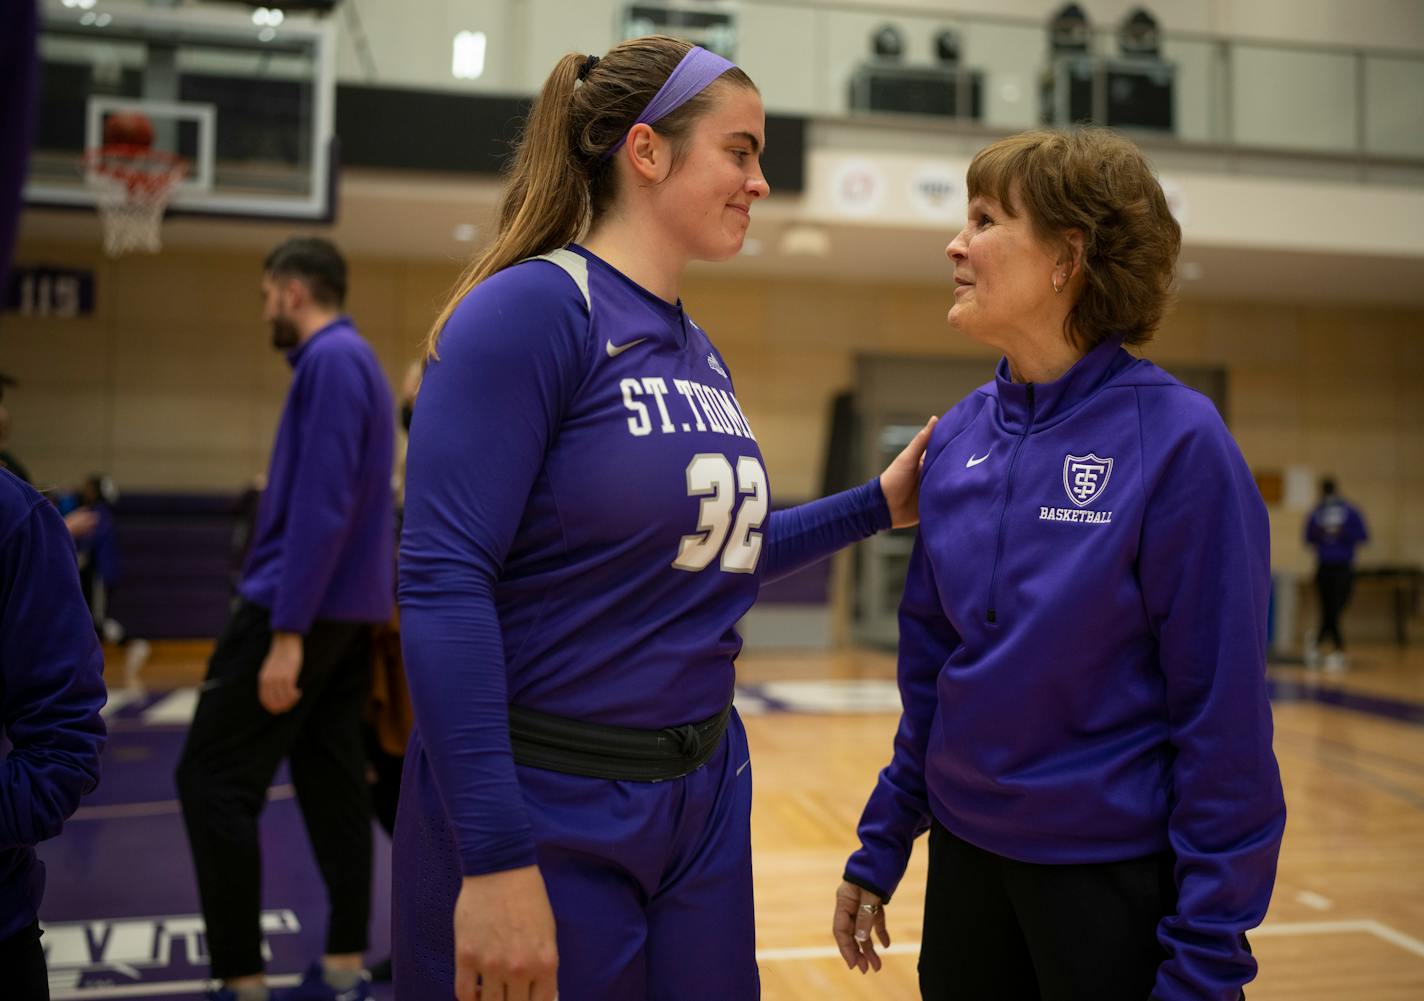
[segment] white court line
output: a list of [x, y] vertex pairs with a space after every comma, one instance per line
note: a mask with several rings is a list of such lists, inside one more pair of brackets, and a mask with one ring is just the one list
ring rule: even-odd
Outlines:
[[101, 708], [101, 717], [107, 719], [113, 714], [129, 705], [141, 701], [148, 695], [144, 690], [136, 688], [116, 688], [108, 691], [106, 704]]
[[[170, 995], [199, 993], [207, 991], [214, 982], [207, 980], [189, 980], [185, 981], [167, 981], [102, 987], [93, 989], [59, 989], [51, 987], [51, 1001], [90, 1001], [94, 999], [127, 998], [145, 998]], [[301, 975], [281, 975], [267, 977], [268, 987], [282, 987], [295, 986], [301, 982]]]
[[[1405, 934], [1375, 920], [1346, 920], [1344, 921], [1277, 923], [1264, 925], [1248, 932], [1248, 938], [1300, 936], [1357, 933], [1370, 934], [1424, 959], [1424, 942]], [[833, 946], [758, 950], [757, 956], [758, 962], [795, 961], [834, 958], [840, 958], [839, 950]], [[888, 949], [877, 948], [877, 953], [893, 955], [920, 952], [921, 942], [892, 944]]]
[[1315, 910], [1322, 911], [1330, 910], [1334, 905], [1330, 899], [1312, 891], [1304, 890], [1296, 893], [1296, 900], [1302, 904]]
[[144, 724], [157, 726], [168, 725], [188, 725], [192, 720], [198, 699], [199, 691], [197, 686], [175, 689], [143, 712], [142, 716]]
[[1371, 933], [1417, 956], [1424, 959], [1424, 942], [1407, 935], [1379, 922], [1371, 921], [1362, 922], [1368, 926]]

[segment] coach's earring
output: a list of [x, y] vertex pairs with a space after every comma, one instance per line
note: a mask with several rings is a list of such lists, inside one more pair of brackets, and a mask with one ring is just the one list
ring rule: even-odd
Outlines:
[[1055, 293], [1061, 293], [1063, 286], [1059, 284], [1059, 280], [1057, 275], [1054, 275], [1052, 279], [1052, 285]]

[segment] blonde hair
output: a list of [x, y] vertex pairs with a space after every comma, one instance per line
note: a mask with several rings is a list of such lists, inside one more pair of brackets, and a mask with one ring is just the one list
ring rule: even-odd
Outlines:
[[[623, 137], [693, 45], [667, 36], [649, 36], [626, 41], [613, 48], [579, 79], [590, 57], [572, 52], [562, 57], [549, 75], [524, 125], [500, 208], [498, 230], [492, 242], [466, 267], [426, 338], [426, 357], [434, 358], [442, 329], [461, 300], [481, 281], [522, 260], [543, 254], [571, 243], [611, 205], [617, 193], [615, 165], [603, 155]], [[741, 69], [733, 67], [721, 75], [716, 83], [659, 120], [653, 129], [672, 141], [675, 161], [695, 120], [711, 107], [716, 87], [724, 82], [755, 90], [755, 85]]]

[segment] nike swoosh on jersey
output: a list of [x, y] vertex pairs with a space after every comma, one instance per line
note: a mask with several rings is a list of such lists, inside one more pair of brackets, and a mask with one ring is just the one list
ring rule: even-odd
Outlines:
[[614, 358], [629, 349], [647, 340], [649, 338], [639, 338], [621, 345], [615, 346], [610, 339], [606, 341], [605, 349], [606, 353], [609, 358]]
[[992, 450], [981, 457], [974, 457], [971, 453], [971, 457], [966, 461], [965, 468], [971, 468], [983, 462], [992, 454]]

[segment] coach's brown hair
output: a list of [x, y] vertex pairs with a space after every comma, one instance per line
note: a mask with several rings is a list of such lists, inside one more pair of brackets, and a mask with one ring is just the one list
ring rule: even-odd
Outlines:
[[[589, 56], [568, 52], [554, 67], [525, 122], [504, 193], [496, 238], [466, 268], [427, 336], [427, 357], [434, 357], [440, 333], [457, 305], [479, 282], [519, 261], [560, 248], [577, 239], [615, 201], [617, 176], [614, 161], [603, 155], [625, 135], [693, 45], [669, 36], [647, 36], [622, 42], [584, 72]], [[757, 89], [741, 68], [732, 67], [712, 85], [651, 126], [673, 143], [674, 165], [683, 150], [693, 123], [713, 106], [716, 91], [725, 84]]]
[[1039, 239], [1068, 253], [1067, 233], [1075, 230], [1083, 236], [1081, 292], [1066, 321], [1065, 337], [1086, 351], [1112, 337], [1122, 337], [1126, 344], [1144, 344], [1158, 327], [1175, 294], [1175, 269], [1181, 241], [1180, 227], [1169, 211], [1162, 188], [1143, 154], [1132, 142], [1104, 128], [1083, 128], [1069, 132], [1042, 130], [1013, 135], [983, 148], [974, 158], [967, 174], [968, 197], [991, 196], [1013, 217], [1026, 213]]

